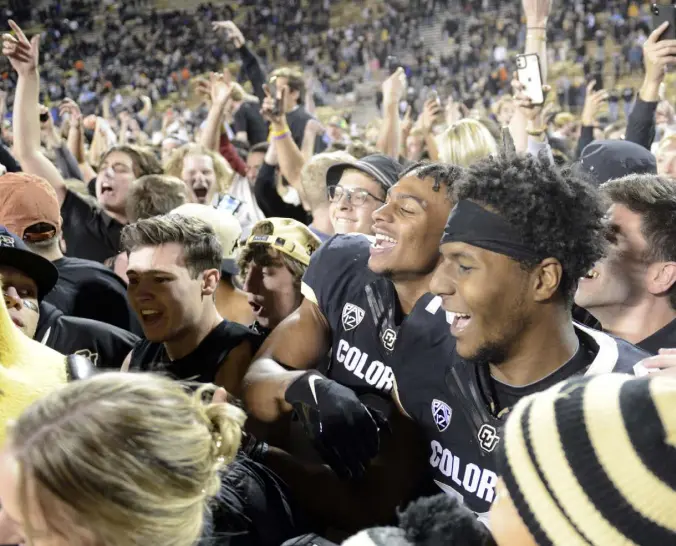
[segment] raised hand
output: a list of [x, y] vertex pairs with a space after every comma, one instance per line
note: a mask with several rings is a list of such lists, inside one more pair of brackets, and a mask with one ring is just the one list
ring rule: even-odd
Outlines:
[[400, 67], [382, 83], [383, 101], [384, 105], [390, 105], [394, 103], [399, 104], [399, 103], [405, 95], [407, 90], [407, 79], [404, 69]]
[[518, 109], [529, 122], [535, 121], [542, 113], [547, 94], [551, 89], [551, 87], [547, 85], [542, 85], [543, 94], [545, 101], [541, 104], [534, 105], [531, 98], [525, 93], [525, 87], [517, 78], [516, 73], [511, 83], [514, 95], [514, 100]]
[[286, 125], [285, 114], [283, 110], [287, 91], [287, 86], [276, 88], [276, 96], [274, 96], [267, 84], [263, 86], [266, 96], [263, 102], [261, 110], [261, 115], [274, 126], [282, 127]]
[[226, 102], [230, 96], [232, 89], [232, 83], [226, 81], [226, 77], [221, 73], [217, 73], [211, 72], [209, 80], [210, 97], [212, 104], [216, 104], [220, 105]]
[[643, 52], [645, 71], [645, 78], [657, 84], [663, 81], [665, 73], [665, 67], [676, 62], [676, 40], [660, 40], [660, 38], [671, 23], [665, 22], [652, 32], [643, 44]]
[[39, 35], [35, 36], [29, 41], [19, 26], [13, 20], [9, 20], [10, 28], [15, 32], [16, 36], [9, 33], [2, 34], [2, 53], [9, 58], [12, 67], [16, 70], [19, 75], [27, 75], [37, 71], [39, 63]]
[[420, 116], [420, 121], [419, 121], [421, 128], [426, 134], [430, 132], [434, 126], [443, 116], [443, 110], [438, 101], [434, 98], [430, 98], [425, 102], [422, 114]]
[[69, 118], [71, 125], [79, 125], [82, 120], [82, 116], [81, 111], [77, 103], [69, 98], [65, 98], [61, 103], [59, 107], [59, 113], [61, 117], [67, 114]]
[[591, 81], [587, 86], [586, 92], [586, 96], [581, 118], [582, 126], [592, 126], [595, 124], [596, 118], [604, 102], [606, 102], [608, 98], [608, 92], [602, 89], [594, 92], [595, 81]]
[[234, 43], [235, 47], [240, 48], [245, 45], [246, 41], [242, 33], [235, 23], [231, 21], [220, 21], [218, 22], [213, 22], [212, 25], [213, 30], [225, 30], [227, 34], [228, 39]]

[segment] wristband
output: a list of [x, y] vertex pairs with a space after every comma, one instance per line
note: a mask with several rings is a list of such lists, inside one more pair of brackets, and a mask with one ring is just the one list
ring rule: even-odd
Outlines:
[[271, 132], [271, 136], [274, 137], [285, 135], [290, 131], [289, 127], [287, 126], [286, 126], [280, 131], [275, 131]]
[[542, 136], [546, 131], [546, 127], [543, 127], [538, 129], [528, 130], [526, 131], [529, 136]]
[[282, 140], [286, 138], [290, 133], [288, 130], [287, 131], [280, 133], [276, 134], [273, 134], [272, 139], [274, 141]]

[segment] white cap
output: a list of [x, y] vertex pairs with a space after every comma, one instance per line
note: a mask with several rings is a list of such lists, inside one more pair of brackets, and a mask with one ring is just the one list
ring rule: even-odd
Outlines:
[[171, 213], [199, 219], [210, 225], [215, 232], [223, 248], [223, 260], [231, 260], [235, 259], [237, 246], [242, 233], [242, 229], [237, 219], [230, 213], [226, 211], [216, 209], [212, 206], [194, 203], [186, 203], [171, 211]]

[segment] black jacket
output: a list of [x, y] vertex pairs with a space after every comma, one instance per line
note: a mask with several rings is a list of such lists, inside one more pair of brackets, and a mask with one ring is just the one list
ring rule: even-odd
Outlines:
[[77, 354], [87, 356], [97, 368], [120, 369], [125, 358], [139, 339], [136, 335], [115, 326], [89, 319], [68, 316], [44, 300], [40, 305], [40, 318], [34, 339], [65, 355]]

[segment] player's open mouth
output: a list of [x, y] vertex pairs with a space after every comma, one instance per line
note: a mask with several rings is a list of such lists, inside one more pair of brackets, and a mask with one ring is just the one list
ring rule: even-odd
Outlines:
[[109, 186], [105, 184], [102, 184], [101, 189], [101, 195], [103, 195], [107, 193], [112, 193], [113, 189]]
[[382, 234], [378, 233], [375, 237], [375, 241], [372, 248], [384, 250], [393, 248], [397, 244], [397, 240], [389, 236]]
[[589, 280], [595, 279], [599, 277], [599, 272], [592, 268], [585, 275], [582, 279]]
[[455, 313], [451, 326], [451, 334], [455, 337], [463, 332], [468, 327], [471, 322], [471, 315], [459, 313]]
[[257, 303], [253, 302], [249, 302], [250, 307], [251, 307], [253, 312], [256, 316], [260, 313], [263, 308], [263, 306]]

